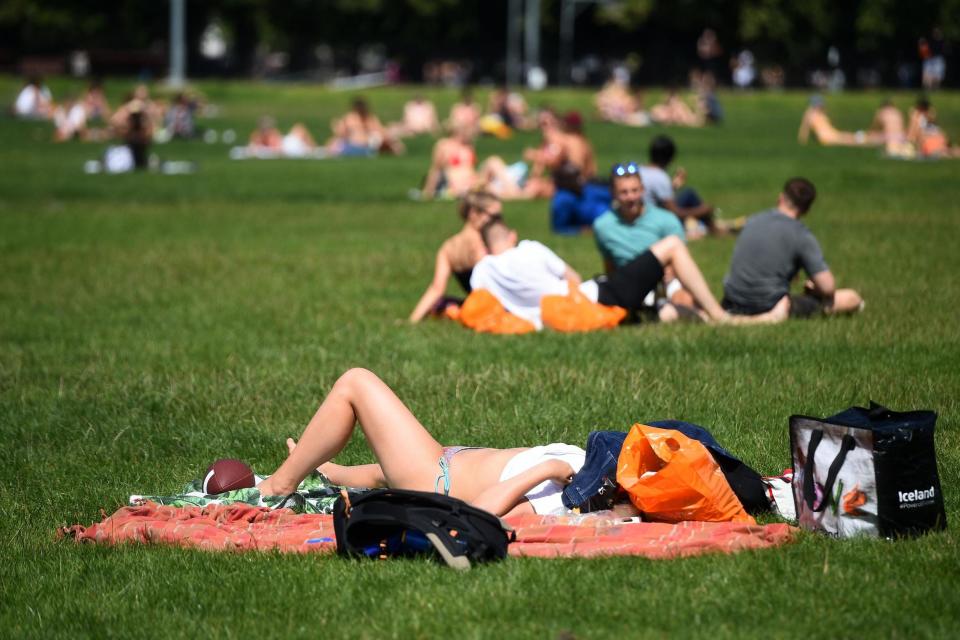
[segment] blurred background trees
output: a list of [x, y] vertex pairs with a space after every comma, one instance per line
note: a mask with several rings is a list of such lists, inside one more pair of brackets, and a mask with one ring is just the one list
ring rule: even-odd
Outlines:
[[[852, 84], [906, 84], [908, 72], [918, 62], [918, 40], [940, 27], [949, 62], [954, 56], [949, 44], [960, 42], [960, 0], [625, 0], [578, 4], [572, 59], [574, 75], [556, 69], [562, 0], [540, 0], [541, 58], [552, 82], [559, 80], [600, 81], [612, 64], [625, 64], [639, 82], [661, 84], [686, 83], [686, 71], [697, 64], [697, 41], [706, 27], [714, 30], [725, 64], [740, 51], [750, 49], [759, 66], [779, 66], [788, 84], [807, 84], [812, 70], [841, 69]], [[503, 81], [508, 0], [187, 0], [188, 72], [193, 75], [321, 77], [362, 72], [389, 64], [402, 79], [420, 81], [431, 61], [455, 60], [463, 64], [471, 81]], [[161, 74], [165, 68], [169, 25], [168, 1], [118, 0], [1, 0], [0, 5], [0, 66], [8, 71], [23, 70], [24, 60], [62, 60], [67, 72], [70, 52], [84, 51], [93, 73]]]

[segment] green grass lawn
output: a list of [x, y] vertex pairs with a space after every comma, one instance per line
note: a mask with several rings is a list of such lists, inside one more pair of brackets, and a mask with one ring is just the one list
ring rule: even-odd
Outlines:
[[[52, 144], [48, 125], [0, 119], [0, 551], [0, 635], [7, 637], [211, 636], [220, 637], [556, 637], [566, 631], [578, 637], [951, 637], [960, 624], [960, 436], [960, 333], [957, 321], [960, 304], [960, 162], [904, 162], [882, 159], [876, 150], [800, 147], [795, 138], [805, 94], [722, 94], [728, 121], [711, 130], [672, 130], [692, 185], [730, 217], [771, 207], [785, 178], [799, 174], [814, 180], [821, 194], [807, 222], [819, 238], [840, 286], [857, 287], [867, 300], [866, 312], [855, 318], [787, 323], [778, 327], [634, 326], [586, 335], [484, 336], [443, 321], [411, 326], [404, 321], [431, 276], [435, 249], [459, 226], [452, 203], [416, 203], [405, 196], [425, 173], [432, 141], [413, 139], [404, 158], [230, 162], [225, 144], [175, 143], [155, 148], [162, 158], [196, 160], [196, 175], [83, 175], [82, 162], [103, 153], [103, 144]], [[791, 414], [826, 415], [872, 399], [899, 410], [930, 408], [941, 414], [936, 444], [951, 530], [911, 541], [832, 540], [810, 534], [775, 550], [667, 561], [620, 558], [583, 561], [509, 560], [462, 575], [427, 561], [351, 562], [336, 558], [193, 552], [160, 548], [102, 548], [55, 541], [57, 525], [91, 521], [125, 503], [128, 494], [173, 492], [219, 457], [240, 457], [267, 473], [283, 459], [285, 436], [298, 434], [340, 372], [357, 365], [381, 374], [441, 442], [513, 447], [559, 441], [582, 443], [592, 428], [625, 429], [634, 422], [676, 417], [708, 426], [722, 443], [764, 474], [790, 466], [786, 420]], [[246, 135], [260, 114], [273, 113], [283, 127], [302, 120], [320, 136], [351, 96], [302, 86], [211, 83], [200, 86], [222, 113], [202, 124]], [[545, 202], [507, 203], [504, 215], [524, 236], [544, 241], [587, 277], [602, 267], [590, 237], [551, 237]], [[655, 129], [630, 130], [587, 120], [601, 165], [642, 157]], [[830, 96], [827, 104], [842, 129], [864, 128], [881, 94]], [[718, 295], [734, 239], [697, 242], [690, 247]], [[367, 91], [375, 109], [393, 119], [414, 88]], [[479, 156], [497, 153], [514, 160], [536, 135], [524, 133], [507, 142], [480, 140]], [[960, 137], [960, 94], [935, 96], [942, 124]], [[559, 107], [591, 110], [589, 93], [557, 90], [541, 98]], [[341, 456], [347, 464], [373, 460], [359, 436]], [[2, 78], [0, 99], [12, 101], [18, 82]], [[455, 94], [430, 91], [444, 114]], [[75, 84], [60, 80], [52, 86], [62, 96]], [[114, 100], [130, 85], [109, 82]], [[901, 108], [915, 96], [895, 94]]]

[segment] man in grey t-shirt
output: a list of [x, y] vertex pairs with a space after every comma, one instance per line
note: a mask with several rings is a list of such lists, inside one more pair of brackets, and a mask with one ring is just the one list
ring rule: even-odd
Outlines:
[[[851, 289], [836, 289], [834, 277], [825, 261], [819, 244], [813, 234], [799, 219], [808, 212], [816, 196], [814, 184], [803, 178], [793, 178], [787, 181], [779, 197], [777, 207], [753, 216], [748, 220], [737, 241], [728, 274], [725, 278], [723, 306], [732, 314], [753, 315], [766, 312], [785, 296], [789, 296], [791, 317], [807, 317], [823, 313], [833, 314], [859, 311], [863, 306], [863, 300], [857, 292]], [[790, 296], [790, 283], [802, 267], [808, 278], [802, 295]]]

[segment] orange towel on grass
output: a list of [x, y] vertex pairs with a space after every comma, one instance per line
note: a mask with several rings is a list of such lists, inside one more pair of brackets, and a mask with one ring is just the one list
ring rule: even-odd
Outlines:
[[[76, 525], [59, 529], [58, 536], [84, 542], [112, 545], [128, 542], [170, 545], [216, 551], [273, 550], [294, 553], [333, 553], [336, 549], [332, 515], [296, 514], [288, 509], [275, 510], [243, 504], [177, 507], [147, 503], [141, 506], [120, 508], [112, 515], [87, 527]], [[551, 516], [527, 515], [505, 519], [516, 530], [517, 540], [509, 546], [509, 555], [536, 557], [591, 557], [609, 555], [629, 555], [657, 558], [699, 555], [714, 552], [731, 553], [742, 550], [774, 547], [791, 541], [797, 529], [785, 524], [753, 525], [742, 523], [685, 522], [677, 524], [649, 523], [624, 523], [608, 511], [578, 516]]]
[[[614, 328], [627, 316], [626, 310], [620, 307], [602, 305], [591, 301], [577, 290], [567, 296], [544, 296], [541, 301], [541, 315], [544, 326], [560, 332], [580, 332]], [[510, 334], [521, 334], [537, 331], [532, 323], [507, 311], [496, 297], [487, 290], [479, 289], [471, 292], [460, 308], [447, 307], [446, 315], [450, 318], [459, 321], [465, 326], [481, 333]]]
[[582, 332], [614, 328], [620, 324], [627, 315], [627, 310], [617, 306], [606, 306], [592, 301], [585, 297], [578, 289], [566, 296], [544, 296], [541, 300], [541, 316], [544, 325], [554, 330], [564, 332]]
[[528, 321], [508, 312], [494, 295], [485, 289], [479, 289], [471, 292], [462, 305], [458, 310], [451, 309], [448, 315], [465, 326], [481, 333], [508, 334], [522, 334], [536, 331], [536, 327]]

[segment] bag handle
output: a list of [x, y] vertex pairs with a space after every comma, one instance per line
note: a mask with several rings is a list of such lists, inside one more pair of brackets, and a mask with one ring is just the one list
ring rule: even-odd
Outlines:
[[814, 459], [816, 450], [823, 439], [823, 430], [814, 430], [811, 435], [804, 467], [803, 498], [805, 503], [812, 511], [817, 512], [823, 511], [829, 503], [833, 485], [849, 451], [856, 447], [856, 442], [852, 435], [845, 434], [842, 439], [840, 449], [829, 468], [826, 480], [823, 487], [823, 496], [821, 502], [818, 506], [813, 506], [816, 499], [814, 473]]

